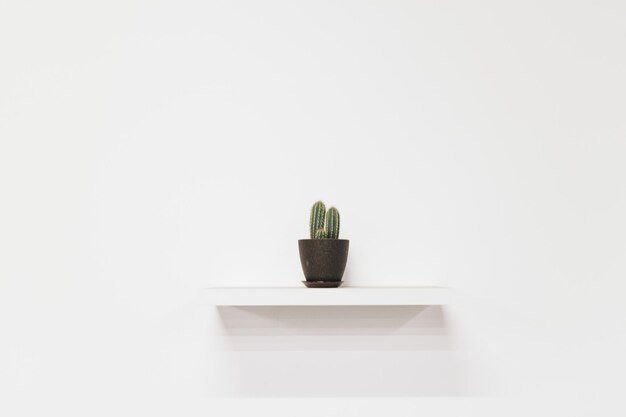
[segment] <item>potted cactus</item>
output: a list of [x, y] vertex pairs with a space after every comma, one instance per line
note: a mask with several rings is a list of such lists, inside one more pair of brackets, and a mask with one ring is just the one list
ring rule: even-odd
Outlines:
[[331, 288], [338, 287], [343, 283], [342, 279], [347, 260], [349, 247], [349, 240], [339, 239], [340, 220], [339, 211], [334, 207], [330, 207], [327, 212], [325, 205], [322, 201], [318, 201], [312, 206], [310, 218], [310, 239], [302, 239], [298, 241], [301, 264], [306, 280], [302, 282], [309, 288]]

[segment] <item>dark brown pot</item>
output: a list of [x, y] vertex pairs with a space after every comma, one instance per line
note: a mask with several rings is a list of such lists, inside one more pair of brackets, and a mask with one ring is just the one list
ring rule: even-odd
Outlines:
[[349, 248], [349, 240], [341, 239], [303, 239], [298, 241], [301, 264], [305, 277], [307, 281], [341, 281], [347, 261]]

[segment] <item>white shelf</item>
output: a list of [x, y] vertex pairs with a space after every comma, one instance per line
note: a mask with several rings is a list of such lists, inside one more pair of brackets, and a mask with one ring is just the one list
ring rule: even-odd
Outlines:
[[444, 305], [449, 303], [450, 289], [443, 287], [351, 287], [329, 288], [308, 288], [304, 287], [213, 287], [205, 289], [203, 295], [210, 304], [218, 306], [404, 306], [427, 305]]

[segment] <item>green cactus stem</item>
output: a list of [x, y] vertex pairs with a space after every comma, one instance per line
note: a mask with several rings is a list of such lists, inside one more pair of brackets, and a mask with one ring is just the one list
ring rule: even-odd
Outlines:
[[321, 201], [317, 201], [312, 207], [311, 211], [310, 222], [310, 239], [316, 239], [316, 234], [319, 230], [324, 228], [325, 216], [326, 209], [324, 203]]
[[340, 221], [340, 216], [338, 211], [335, 207], [331, 207], [328, 211], [326, 215], [326, 229], [327, 235], [329, 239], [339, 239]]
[[328, 234], [326, 230], [322, 229], [320, 229], [315, 232], [314, 239], [326, 239], [328, 238]]

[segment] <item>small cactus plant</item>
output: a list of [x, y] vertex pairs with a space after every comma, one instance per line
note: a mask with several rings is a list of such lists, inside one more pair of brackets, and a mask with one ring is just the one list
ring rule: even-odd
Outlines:
[[338, 239], [339, 235], [340, 223], [340, 218], [338, 210], [334, 207], [332, 207], [327, 211], [326, 218], [326, 226], [327, 238], [332, 239]]
[[311, 239], [339, 239], [340, 219], [338, 210], [334, 207], [329, 208], [327, 212], [323, 201], [318, 201], [312, 206], [310, 220], [310, 235]]
[[326, 211], [325, 204], [321, 201], [317, 201], [313, 206], [311, 210], [310, 223], [310, 239], [317, 239], [316, 235], [319, 230], [324, 228], [325, 215]]

